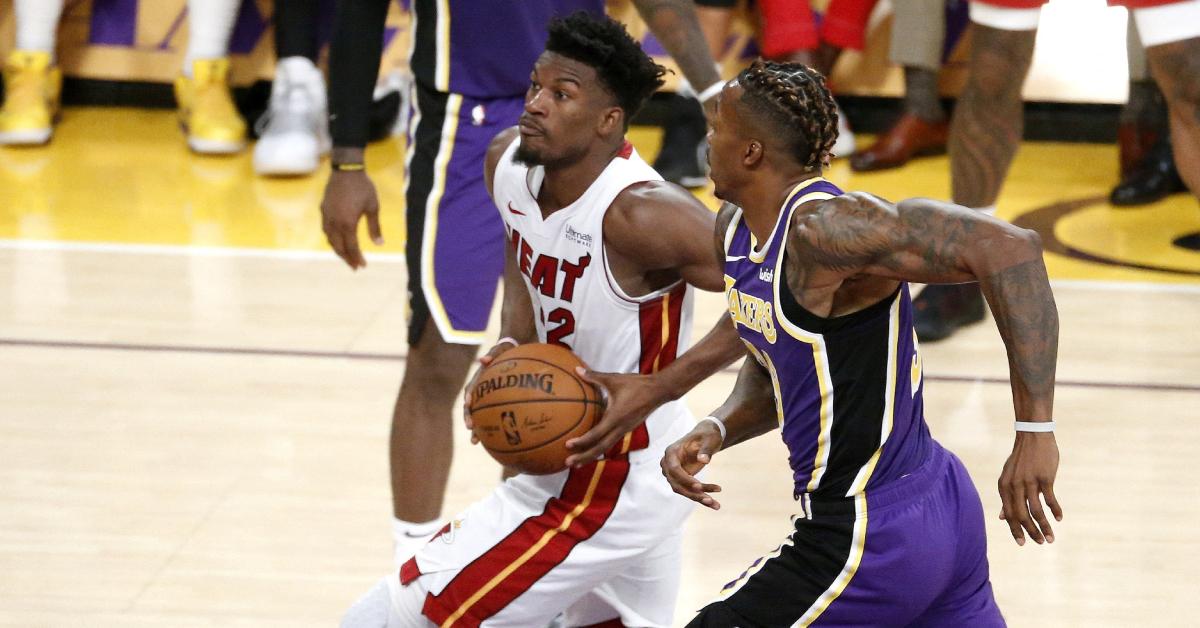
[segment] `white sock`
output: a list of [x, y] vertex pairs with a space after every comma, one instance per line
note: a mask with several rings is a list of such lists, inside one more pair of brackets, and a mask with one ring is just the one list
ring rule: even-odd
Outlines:
[[64, 0], [15, 0], [16, 26], [16, 48], [20, 50], [47, 52], [54, 58], [57, 29], [63, 9]]
[[222, 58], [228, 55], [229, 41], [239, 9], [241, 0], [188, 0], [189, 39], [183, 66], [184, 75], [190, 77], [192, 73], [192, 63], [197, 60]]
[[394, 544], [394, 561], [397, 568], [428, 542], [428, 540], [444, 526], [444, 522], [440, 519], [422, 523], [414, 523], [401, 520], [393, 517], [392, 524], [392, 532]]

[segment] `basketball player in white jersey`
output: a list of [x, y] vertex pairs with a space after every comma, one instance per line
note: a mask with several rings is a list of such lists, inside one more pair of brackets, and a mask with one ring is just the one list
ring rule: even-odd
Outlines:
[[[547, 47], [534, 66], [519, 126], [499, 134], [488, 151], [484, 178], [508, 230], [501, 340], [489, 353], [490, 358], [517, 344], [541, 341], [567, 346], [595, 370], [620, 373], [664, 373], [655, 382], [671, 381], [686, 389], [745, 351], [723, 315], [703, 346], [687, 353], [693, 286], [717, 292], [724, 284], [714, 241], [714, 215], [685, 190], [662, 180], [625, 139], [629, 118], [661, 84], [665, 69], [652, 62], [617, 21], [578, 13], [551, 23]], [[485, 626], [542, 627], [562, 612], [568, 626], [671, 626], [680, 571], [681, 527], [693, 504], [672, 492], [657, 464], [666, 446], [693, 428], [694, 420], [680, 399], [661, 406], [609, 448], [602, 458], [548, 476], [517, 475], [452, 519], [437, 536], [355, 605], [343, 619], [343, 626]]]

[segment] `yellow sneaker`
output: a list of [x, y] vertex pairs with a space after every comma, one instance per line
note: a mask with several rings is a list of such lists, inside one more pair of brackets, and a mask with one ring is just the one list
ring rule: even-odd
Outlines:
[[3, 71], [6, 98], [0, 113], [0, 144], [28, 145], [43, 144], [49, 140], [53, 131], [53, 121], [58, 112], [61, 89], [61, 71], [52, 64], [50, 53], [15, 50], [8, 55]]
[[235, 108], [227, 82], [229, 63], [228, 59], [195, 60], [192, 65], [192, 77], [180, 76], [175, 83], [175, 94], [179, 109], [180, 122], [186, 135], [189, 148], [198, 153], [228, 154], [240, 151], [246, 145], [246, 125]]

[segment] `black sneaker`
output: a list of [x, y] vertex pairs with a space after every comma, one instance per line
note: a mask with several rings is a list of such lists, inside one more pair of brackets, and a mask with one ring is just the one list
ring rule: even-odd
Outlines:
[[977, 283], [947, 285], [928, 285], [913, 301], [915, 331], [920, 341], [931, 342], [946, 338], [962, 327], [982, 321], [984, 317], [984, 299]]
[[671, 118], [664, 127], [662, 146], [653, 166], [666, 180], [688, 188], [702, 188], [707, 182], [706, 138], [707, 128], [703, 111], [700, 104], [696, 99], [673, 95], [669, 107], [673, 114]]

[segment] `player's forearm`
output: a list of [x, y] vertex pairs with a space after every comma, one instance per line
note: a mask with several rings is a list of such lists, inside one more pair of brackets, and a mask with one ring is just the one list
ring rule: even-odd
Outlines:
[[503, 284], [503, 297], [501, 311], [501, 337], [511, 338], [521, 344], [534, 342], [538, 340], [532, 304], [511, 248], [506, 241], [505, 269]]
[[334, 145], [338, 147], [363, 148], [368, 140], [369, 112], [382, 54], [385, 24], [389, 4], [388, 0], [355, 0], [339, 3], [335, 19], [334, 34], [330, 49], [329, 74], [329, 95], [330, 129]]
[[774, 395], [774, 388], [769, 375], [751, 355], [744, 362], [733, 390], [725, 403], [710, 415], [722, 420], [726, 428], [726, 435], [722, 444], [722, 449], [726, 449], [740, 443], [766, 433], [780, 426]]
[[1026, 421], [1048, 420], [1053, 418], [1053, 403], [1059, 328], [1058, 314], [1037, 237], [1027, 238], [1027, 245], [1033, 249], [1025, 254], [1031, 258], [1003, 268], [981, 279], [980, 285], [993, 314], [1007, 351], [1017, 420]]
[[745, 355], [745, 347], [727, 316], [722, 313], [714, 326], [704, 337], [668, 366], [654, 375], [659, 387], [665, 396], [664, 401], [678, 399], [713, 374]]
[[665, 49], [670, 53], [684, 75], [696, 91], [701, 91], [721, 80], [696, 16], [694, 3], [690, 0], [635, 0], [634, 4], [645, 22]]

